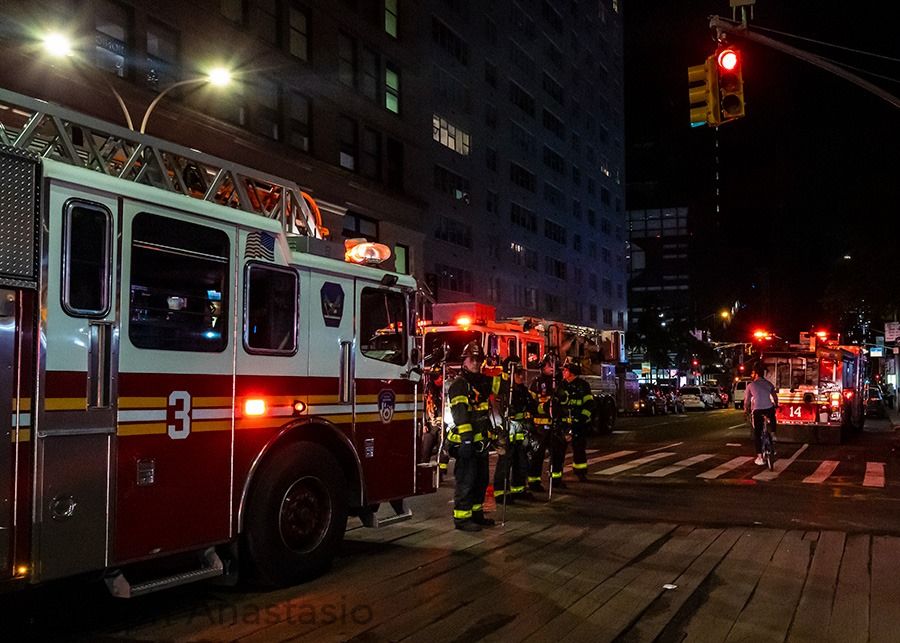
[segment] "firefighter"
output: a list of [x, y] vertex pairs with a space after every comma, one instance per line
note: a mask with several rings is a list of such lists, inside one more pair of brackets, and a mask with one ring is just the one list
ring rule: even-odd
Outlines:
[[[555, 360], [553, 355], [545, 354], [540, 363], [541, 373], [533, 379], [529, 388], [535, 407], [530, 440], [528, 473], [527, 480], [529, 490], [535, 492], [543, 492], [544, 488], [541, 483], [544, 457], [547, 450], [551, 445], [551, 438], [553, 426], [553, 419], [551, 403], [556, 385]], [[552, 474], [557, 475], [555, 470]]]
[[507, 435], [505, 447], [502, 453], [499, 444], [497, 450], [499, 455], [496, 465], [494, 479], [494, 496], [498, 503], [505, 499], [508, 504], [516, 499], [533, 500], [534, 496], [525, 487], [528, 470], [528, 463], [525, 445], [526, 435], [534, 410], [533, 398], [525, 384], [525, 372], [521, 369], [517, 358], [508, 358], [504, 365], [505, 373], [513, 371], [511, 387], [506, 404], [506, 429], [500, 435]]
[[448, 432], [448, 440], [451, 445], [450, 454], [456, 458], [455, 471], [456, 484], [453, 515], [456, 528], [466, 531], [480, 531], [483, 526], [491, 526], [495, 524], [494, 520], [484, 516], [483, 503], [489, 480], [488, 444], [492, 427], [489, 411], [489, 395], [498, 392], [500, 377], [492, 378], [481, 373], [484, 355], [477, 341], [467, 343], [462, 352], [462, 367], [459, 376], [451, 383], [447, 393], [454, 425]]
[[[440, 443], [441, 433], [443, 426], [442, 405], [443, 399], [443, 369], [441, 365], [433, 365], [427, 374], [425, 386], [424, 417], [420, 462], [428, 463]], [[446, 469], [447, 465], [443, 452], [437, 455], [442, 474]]]
[[562, 380], [556, 390], [554, 408], [558, 410], [561, 433], [563, 437], [561, 453], [555, 453], [554, 472], [562, 470], [567, 443], [566, 437], [571, 436], [573, 456], [573, 469], [576, 476], [582, 482], [586, 480], [587, 470], [586, 441], [593, 408], [593, 396], [589, 384], [580, 377], [581, 367], [579, 362], [568, 357], [562, 366]]

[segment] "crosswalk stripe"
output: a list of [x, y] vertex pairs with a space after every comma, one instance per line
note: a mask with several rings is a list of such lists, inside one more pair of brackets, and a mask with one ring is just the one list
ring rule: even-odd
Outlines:
[[708, 459], [714, 457], [714, 454], [700, 454], [695, 456], [685, 459], [674, 464], [645, 474], [648, 477], [664, 477], [682, 470], [693, 465]]
[[885, 463], [879, 462], [867, 462], [866, 472], [863, 484], [866, 487], [885, 487], [885, 482], [884, 471]]
[[812, 484], [820, 484], [830, 477], [839, 464], [839, 461], [827, 460], [822, 462], [813, 474], [804, 478], [803, 483]]
[[612, 453], [601, 456], [592, 457], [587, 460], [588, 465], [620, 458], [636, 453], [636, 451], [630, 450], [624, 450]]
[[752, 456], [739, 456], [715, 468], [697, 475], [696, 477], [706, 479], [715, 479], [733, 470], [754, 459]]
[[671, 444], [653, 449], [647, 450], [646, 453], [654, 453], [654, 452], [667, 450], [675, 447], [684, 444], [684, 442], [677, 442]]
[[598, 472], [601, 475], [614, 475], [623, 471], [629, 470], [657, 460], [675, 455], [676, 453], [666, 452], [664, 453], [657, 453], [633, 460], [626, 463], [605, 469]]
[[775, 462], [773, 470], [766, 470], [752, 478], [755, 480], [764, 481], [770, 481], [776, 478], [808, 448], [808, 444], [804, 444], [788, 459], [779, 459]]

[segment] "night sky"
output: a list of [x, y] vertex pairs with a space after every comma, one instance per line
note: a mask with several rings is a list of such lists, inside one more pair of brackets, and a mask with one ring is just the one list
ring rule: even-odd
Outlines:
[[[832, 274], [846, 253], [858, 259], [879, 249], [894, 249], [900, 255], [900, 109], [840, 78], [800, 60], [747, 41], [733, 40], [742, 50], [746, 117], [717, 129], [688, 127], [687, 66], [700, 64], [716, 47], [707, 16], [732, 17], [728, 1], [638, 0], [625, 4], [626, 130], [628, 209], [689, 205], [695, 225], [695, 236], [702, 251], [696, 254], [693, 286], [700, 312], [713, 311], [738, 298], [746, 304], [730, 330], [736, 340], [755, 326], [765, 326], [790, 339], [813, 325], [837, 324], [825, 316], [821, 301]], [[900, 2], [796, 1], [758, 0], [750, 27], [763, 27], [900, 59]], [[900, 97], [900, 63], [849, 52], [760, 30], [763, 34], [830, 59], [895, 79], [859, 75]], [[871, 278], [900, 294], [898, 273], [870, 260]], [[720, 214], [715, 213], [716, 140], [719, 146]]]

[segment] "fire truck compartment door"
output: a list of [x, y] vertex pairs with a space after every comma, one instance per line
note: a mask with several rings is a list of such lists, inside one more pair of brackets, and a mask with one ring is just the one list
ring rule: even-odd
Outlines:
[[45, 319], [41, 324], [46, 347], [36, 431], [35, 538], [35, 577], [43, 581], [106, 567], [109, 555], [110, 495], [114, 479], [111, 467], [115, 437], [118, 348], [118, 323], [114, 277], [118, 269], [114, 246], [118, 233], [118, 203], [115, 197], [87, 187], [49, 180], [46, 292], [42, 305]]
[[14, 450], [17, 446], [14, 434], [15, 424], [19, 414], [13, 415], [14, 411], [11, 403], [15, 394], [14, 385], [17, 380], [17, 365], [14, 360], [16, 327], [15, 305], [17, 300], [15, 290], [0, 289], [0, 365], [5, 370], [0, 380], [0, 436], [0, 484], [0, 567], [0, 579], [7, 578], [13, 574], [13, 564], [11, 557], [11, 549], [14, 523], [13, 516], [13, 474]]

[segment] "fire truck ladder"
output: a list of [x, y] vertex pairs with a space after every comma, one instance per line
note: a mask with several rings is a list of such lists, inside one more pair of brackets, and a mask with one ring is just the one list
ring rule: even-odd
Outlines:
[[321, 239], [327, 236], [314, 201], [296, 183], [276, 177], [185, 147], [108, 123], [50, 103], [0, 89], [0, 144], [37, 153], [42, 157], [96, 171], [112, 176], [281, 221], [285, 233]]

